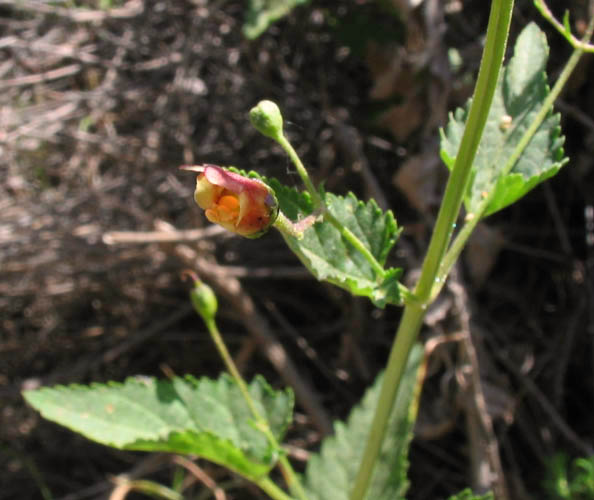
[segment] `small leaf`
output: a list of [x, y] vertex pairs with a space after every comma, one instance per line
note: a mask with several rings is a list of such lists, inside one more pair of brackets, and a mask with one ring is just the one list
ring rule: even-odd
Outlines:
[[243, 32], [246, 37], [250, 39], [254, 39], [260, 36], [271, 24], [285, 16], [296, 6], [308, 3], [310, 0], [249, 0], [245, 23], [243, 27]]
[[[351, 412], [346, 424], [340, 422], [335, 424], [335, 435], [325, 439], [319, 453], [310, 457], [305, 474], [305, 484], [310, 500], [348, 500], [361, 459], [379, 396], [382, 376], [380, 376], [365, 395], [360, 405]], [[416, 416], [419, 381], [418, 373], [423, 354], [422, 346], [417, 345], [412, 350], [393, 410], [378, 462], [375, 467], [370, 486], [366, 496], [366, 500], [395, 500], [402, 499], [408, 487], [407, 473], [408, 465], [408, 451]]]
[[[102, 444], [121, 449], [152, 451], [156, 450], [197, 455], [227, 467], [248, 478], [260, 477], [272, 467], [276, 458], [265, 436], [254, 426], [252, 415], [233, 379], [226, 374], [215, 380], [204, 378], [198, 380], [192, 377], [161, 380], [150, 378], [129, 378], [124, 383], [60, 386], [23, 392], [24, 398], [46, 418]], [[261, 414], [269, 420], [272, 432], [280, 442], [291, 419], [293, 403], [292, 391], [275, 391], [260, 377], [256, 377], [248, 388]]]
[[[384, 307], [386, 303], [400, 303], [397, 280], [401, 273], [400, 269], [390, 269], [382, 279], [378, 280], [375, 272], [367, 260], [349, 243], [342, 236], [330, 223], [323, 221], [306, 230], [302, 239], [297, 239], [283, 234], [290, 248], [317, 279], [327, 281], [343, 288], [356, 295], [369, 297], [377, 307]], [[383, 212], [372, 199], [366, 203], [360, 201], [351, 193], [344, 197], [325, 192], [324, 198], [329, 211], [359, 238], [381, 265], [384, 265], [389, 252], [395, 243], [400, 232], [391, 211]], [[282, 212], [292, 220], [298, 220], [312, 213], [312, 204], [308, 194], [282, 185], [274, 179], [267, 180], [276, 193]]]
[[488, 493], [483, 495], [475, 495], [470, 489], [466, 489], [451, 497], [447, 500], [494, 500], [494, 497], [492, 493]]
[[[556, 174], [567, 161], [563, 149], [564, 138], [560, 134], [560, 118], [558, 114], [549, 113], [508, 174], [502, 173], [504, 167], [537, 114], [549, 92], [545, 70], [549, 50], [545, 36], [534, 23], [530, 23], [521, 33], [516, 43], [513, 56], [501, 74], [480, 145], [473, 166], [473, 175], [465, 199], [466, 210], [471, 213], [476, 212], [483, 199], [494, 192], [483, 216], [492, 214], [516, 201], [540, 183]], [[452, 170], [458, 150], [469, 110], [469, 105], [464, 109], [459, 109], [452, 115], [441, 140], [441, 157], [448, 167]]]

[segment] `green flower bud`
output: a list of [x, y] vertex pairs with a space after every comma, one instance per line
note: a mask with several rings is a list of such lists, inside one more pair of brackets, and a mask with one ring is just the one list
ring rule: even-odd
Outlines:
[[257, 103], [259, 104], [251, 109], [249, 114], [252, 125], [262, 134], [277, 141], [283, 134], [283, 119], [279, 107], [273, 102], [268, 100], [264, 100]]
[[211, 287], [199, 280], [194, 280], [194, 288], [190, 291], [191, 300], [195, 310], [203, 319], [206, 323], [214, 321], [215, 316], [218, 308], [218, 302], [215, 294]]

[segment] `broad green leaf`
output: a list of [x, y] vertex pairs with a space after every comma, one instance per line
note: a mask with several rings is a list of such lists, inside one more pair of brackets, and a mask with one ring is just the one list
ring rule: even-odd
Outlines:
[[[369, 297], [377, 307], [384, 307], [386, 303], [400, 303], [398, 280], [401, 274], [401, 269], [389, 269], [384, 278], [379, 280], [371, 266], [359, 252], [341, 236], [340, 232], [326, 221], [316, 224], [305, 232], [302, 240], [283, 235], [289, 247], [317, 279], [327, 281], [343, 288], [356, 295]], [[358, 237], [380, 264], [384, 265], [389, 252], [395, 243], [400, 232], [391, 211], [383, 212], [372, 199], [366, 203], [360, 201], [351, 193], [344, 197], [324, 192], [326, 204], [330, 212]], [[275, 179], [267, 179], [266, 182], [275, 190], [282, 212], [292, 220], [296, 221], [312, 213], [312, 204], [308, 193], [284, 186]]]
[[254, 39], [261, 35], [271, 24], [285, 16], [296, 6], [308, 3], [309, 0], [249, 0], [246, 16], [246, 20], [243, 27], [243, 32], [246, 37], [250, 39]]
[[492, 493], [488, 493], [483, 495], [477, 495], [473, 493], [470, 489], [466, 489], [451, 497], [447, 500], [494, 500], [494, 497]]
[[[380, 376], [365, 395], [360, 405], [353, 409], [346, 423], [335, 423], [335, 435], [325, 439], [319, 453], [310, 457], [305, 474], [305, 484], [310, 500], [347, 500], [354, 484], [354, 480], [360, 463], [379, 395], [382, 376]], [[413, 348], [391, 416], [386, 437], [383, 443], [380, 458], [375, 468], [366, 500], [395, 500], [402, 499], [408, 487], [407, 473], [408, 465], [408, 450], [415, 422], [420, 384], [418, 373], [423, 354], [423, 348], [418, 345]]]
[[[540, 183], [556, 174], [567, 161], [563, 149], [564, 138], [560, 131], [560, 116], [550, 111], [508, 174], [501, 172], [539, 111], [549, 91], [545, 70], [549, 49], [545, 36], [534, 23], [530, 23], [520, 34], [516, 43], [513, 56], [501, 74], [480, 145], [473, 166], [473, 175], [465, 199], [466, 210], [470, 213], [475, 212], [484, 198], [493, 191], [494, 193], [483, 215], [486, 216], [498, 211], [516, 201]], [[463, 109], [459, 109], [452, 115], [441, 139], [441, 156], [448, 168], [452, 169], [458, 151], [470, 105]]]
[[[123, 383], [60, 386], [23, 392], [24, 398], [46, 418], [102, 444], [121, 449], [152, 451], [156, 450], [197, 455], [227, 467], [249, 478], [257, 478], [266, 473], [274, 464], [276, 458], [265, 436], [255, 427], [252, 415], [233, 379], [226, 374], [215, 380], [189, 377], [161, 380], [150, 378], [129, 378]], [[272, 432], [280, 442], [292, 417], [293, 396], [291, 391], [275, 391], [260, 377], [256, 377], [248, 387], [260, 413], [269, 420]]]

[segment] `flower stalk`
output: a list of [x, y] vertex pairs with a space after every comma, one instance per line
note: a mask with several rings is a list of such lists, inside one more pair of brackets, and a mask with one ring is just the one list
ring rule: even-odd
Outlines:
[[[249, 388], [236, 366], [228, 350], [216, 323], [215, 317], [218, 307], [216, 296], [210, 287], [198, 279], [194, 273], [187, 272], [194, 280], [194, 287], [190, 293], [191, 300], [197, 313], [201, 316], [218, 351], [228, 371], [235, 381], [254, 418], [255, 425], [266, 437], [271, 445], [278, 454], [279, 465], [290, 489], [296, 495], [299, 500], [308, 500], [305, 492], [298, 477], [273, 433], [266, 418], [262, 416], [249, 392]], [[268, 478], [262, 478], [255, 482], [275, 500], [288, 500], [291, 498], [281, 490]]]
[[262, 100], [255, 107], [251, 109], [249, 114], [251, 123], [259, 132], [277, 142], [285, 151], [295, 166], [297, 171], [303, 182], [313, 201], [314, 209], [323, 208], [323, 202], [319, 193], [316, 189], [305, 167], [293, 147], [284, 134], [282, 115], [279, 108], [274, 102], [267, 100]]
[[282, 115], [277, 105], [271, 101], [264, 100], [250, 110], [250, 119], [255, 128], [264, 135], [276, 141], [284, 150], [291, 160], [311, 197], [314, 208], [314, 213], [320, 213], [322, 217], [339, 231], [343, 238], [351, 244], [366, 259], [373, 269], [379, 282], [385, 277], [386, 271], [360, 239], [329, 211], [320, 193], [315, 187], [306, 168], [288, 139], [284, 136]]

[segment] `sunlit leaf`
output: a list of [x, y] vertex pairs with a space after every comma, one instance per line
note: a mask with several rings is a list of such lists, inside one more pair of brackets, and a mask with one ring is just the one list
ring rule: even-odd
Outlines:
[[[266, 437], [254, 424], [252, 415], [233, 379], [224, 374], [218, 380], [196, 379], [191, 377], [162, 380], [151, 378], [129, 378], [123, 383], [60, 386], [23, 392], [25, 399], [47, 419], [69, 428], [99, 443], [121, 449], [153, 451], [157, 450], [197, 455], [225, 466], [249, 478], [255, 478], [264, 474], [274, 465], [276, 457]], [[256, 377], [248, 388], [262, 416], [268, 418], [273, 433], [280, 441], [292, 417], [293, 397], [291, 391], [275, 391], [260, 377]]]
[[[329, 222], [323, 221], [305, 231], [303, 240], [284, 235], [287, 244], [317, 279], [327, 281], [348, 290], [353, 294], [368, 297], [379, 307], [384, 307], [386, 303], [400, 303], [398, 280], [401, 273], [401, 269], [389, 269], [383, 277], [378, 277], [369, 262]], [[326, 204], [330, 212], [358, 237], [381, 265], [385, 264], [389, 252], [395, 243], [400, 231], [391, 211], [383, 212], [374, 201], [362, 202], [351, 193], [344, 197], [324, 192]], [[275, 191], [282, 212], [292, 220], [296, 221], [312, 213], [312, 204], [308, 194], [283, 185], [274, 179], [265, 179]]]
[[[476, 211], [483, 200], [493, 193], [483, 216], [489, 215], [513, 203], [540, 183], [556, 174], [567, 161], [563, 148], [564, 139], [560, 132], [560, 116], [550, 111], [508, 174], [502, 172], [512, 154], [539, 111], [549, 91], [545, 70], [549, 50], [545, 36], [535, 24], [531, 22], [521, 33], [516, 43], [513, 56], [501, 74], [480, 145], [473, 166], [473, 174], [465, 198], [465, 209], [472, 214]], [[449, 168], [453, 168], [469, 111], [469, 105], [464, 109], [459, 109], [452, 115], [441, 140], [441, 157]]]

